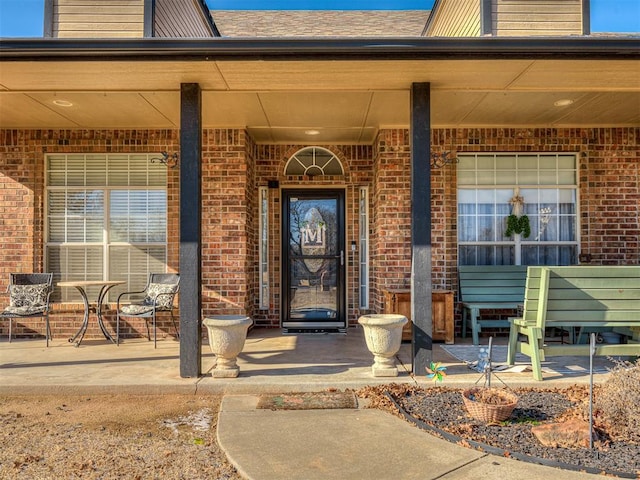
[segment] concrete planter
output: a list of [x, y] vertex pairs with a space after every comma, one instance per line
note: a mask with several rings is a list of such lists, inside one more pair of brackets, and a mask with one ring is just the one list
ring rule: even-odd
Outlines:
[[237, 365], [237, 356], [243, 349], [248, 329], [252, 322], [251, 318], [241, 315], [222, 315], [205, 318], [203, 322], [208, 331], [209, 344], [212, 351], [216, 356], [216, 364], [211, 374], [215, 378], [236, 378], [239, 374], [239, 368]]
[[402, 334], [402, 328], [408, 321], [405, 316], [396, 314], [373, 314], [361, 316], [357, 321], [363, 326], [366, 343], [369, 350], [374, 356], [374, 363], [372, 366], [372, 372], [375, 377], [393, 377], [398, 376], [398, 370], [394, 358], [401, 346]]

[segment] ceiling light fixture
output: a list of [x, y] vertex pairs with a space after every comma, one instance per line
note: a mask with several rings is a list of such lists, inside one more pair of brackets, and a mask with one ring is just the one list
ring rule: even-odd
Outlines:
[[574, 103], [574, 101], [570, 99], [562, 99], [554, 102], [554, 106], [559, 107], [568, 106]]
[[54, 104], [61, 107], [69, 107], [73, 106], [73, 103], [69, 101], [61, 99], [57, 99], [53, 101], [53, 105]]
[[304, 133], [307, 135], [313, 136], [321, 134], [320, 133], [320, 131], [316, 129], [309, 129], [304, 131]]

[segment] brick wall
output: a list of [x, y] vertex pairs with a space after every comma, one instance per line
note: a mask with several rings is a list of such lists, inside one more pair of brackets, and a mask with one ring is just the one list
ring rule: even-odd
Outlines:
[[[640, 249], [638, 241], [640, 234], [639, 216], [640, 206], [640, 128], [596, 128], [592, 129], [552, 128], [545, 129], [518, 128], [514, 129], [459, 129], [455, 131], [453, 149], [458, 152], [557, 152], [578, 153], [579, 181], [580, 253], [590, 255], [590, 263], [598, 265], [640, 264]], [[454, 201], [450, 207], [455, 208]]]
[[595, 129], [583, 132], [581, 136], [584, 147], [580, 165], [580, 178], [581, 252], [590, 256], [591, 263], [605, 265], [628, 264], [640, 264], [640, 128], [619, 128], [615, 129]]
[[[431, 173], [431, 219], [432, 231], [431, 235], [432, 245], [432, 281], [434, 290], [450, 290], [454, 289], [457, 266], [457, 199], [456, 170], [454, 165], [448, 165], [441, 168], [432, 168]], [[455, 129], [442, 129], [432, 131], [432, 151], [439, 153], [450, 151], [449, 147], [456, 133]]]
[[[247, 170], [247, 179], [245, 183], [245, 197], [247, 205], [247, 215], [246, 219], [247, 237], [247, 254], [244, 260], [244, 266], [247, 273], [247, 294], [245, 300], [245, 313], [253, 318], [255, 313], [254, 309], [258, 307], [259, 299], [259, 232], [258, 193], [256, 183], [256, 176], [255, 145], [251, 137], [245, 131], [245, 163]], [[258, 302], [254, 301], [258, 298]]]
[[42, 269], [42, 255], [36, 252], [36, 244], [41, 243], [42, 221], [43, 169], [42, 162], [36, 162], [35, 146], [27, 139], [32, 132], [24, 132], [13, 130], [2, 130], [0, 134], [0, 256], [0, 291], [5, 292], [9, 274], [15, 272], [38, 271]]
[[[146, 153], [152, 151], [179, 151], [178, 131], [169, 130], [0, 130], [0, 253], [0, 292], [6, 292], [10, 272], [42, 271], [44, 264], [44, 177], [45, 167], [44, 158], [46, 153]], [[83, 306], [78, 295], [78, 303], [54, 304], [50, 320], [53, 337], [58, 340], [70, 337], [79, 328], [82, 317]], [[179, 169], [168, 169], [168, 228], [170, 232], [179, 232]], [[14, 322], [14, 335], [25, 336], [44, 333], [44, 323], [41, 318]], [[179, 238], [170, 234], [167, 252], [169, 269], [177, 271], [179, 260]], [[128, 319], [121, 327], [123, 335], [147, 335], [144, 320]], [[173, 334], [170, 317], [162, 315], [158, 322], [158, 335]], [[93, 315], [85, 338], [103, 338]], [[115, 315], [110, 310], [105, 317], [105, 324], [115, 327]], [[2, 321], [0, 325], [0, 335], [8, 335], [8, 322]], [[0, 294], [0, 308], [5, 308], [8, 298]]]
[[[371, 311], [381, 310], [380, 289], [385, 288], [408, 288], [410, 279], [410, 159], [408, 130], [381, 130], [373, 146], [326, 146], [342, 161], [347, 174], [343, 177], [284, 177], [285, 161], [302, 146], [288, 145], [255, 145], [244, 130], [205, 130], [203, 137], [203, 314], [239, 313], [252, 315], [259, 326], [280, 325], [280, 189], [270, 189], [270, 309], [258, 310], [257, 188], [278, 179], [281, 188], [308, 186], [344, 188], [347, 194], [347, 246], [358, 239], [358, 187], [370, 187]], [[640, 128], [564, 129], [437, 129], [432, 132], [433, 149], [460, 152], [579, 152], [580, 251], [590, 255], [592, 264], [640, 264], [639, 226], [640, 194]], [[42, 270], [43, 258], [44, 154], [61, 152], [118, 152], [179, 151], [179, 131], [171, 130], [0, 130], [0, 291], [5, 291], [10, 271]], [[457, 289], [456, 166], [449, 166], [432, 170], [432, 257], [434, 289]], [[179, 169], [168, 169], [169, 269], [179, 269]], [[53, 334], [57, 339], [69, 336], [79, 327], [82, 304], [56, 304], [52, 318]], [[348, 250], [348, 280], [349, 318], [352, 325], [361, 313], [358, 309], [358, 261]], [[17, 335], [43, 334], [42, 321], [18, 322]], [[142, 321], [127, 326], [127, 335], [146, 334]], [[160, 333], [173, 333], [168, 319], [161, 320]], [[86, 338], [101, 336], [93, 320]], [[7, 323], [0, 324], [0, 335], [7, 335]]]
[[[591, 264], [640, 264], [640, 128], [564, 129], [520, 129], [433, 129], [432, 134], [432, 147], [433, 151], [472, 152], [562, 152], [579, 153], [579, 171], [580, 249], [583, 254], [589, 254]], [[381, 289], [409, 289], [411, 268], [410, 259], [410, 156], [408, 130], [382, 130], [375, 143], [374, 162], [373, 200], [371, 206], [372, 230], [372, 286], [374, 297], [374, 310], [382, 310]], [[432, 273], [433, 289], [457, 290], [457, 235], [456, 224], [457, 210], [455, 165], [431, 170]]]
[[[393, 289], [411, 289], [411, 173], [409, 130], [384, 130], [379, 133], [376, 142], [372, 212], [372, 223], [375, 241], [372, 245], [372, 278], [376, 311], [382, 310], [382, 290]], [[452, 165], [439, 169], [431, 169], [431, 218], [432, 278], [434, 290], [451, 290], [457, 264], [456, 223], [456, 188], [455, 169]], [[433, 133], [432, 143], [436, 151], [449, 144], [455, 130], [438, 130]]]
[[371, 255], [370, 259], [373, 300], [373, 311], [382, 311], [382, 290], [393, 289], [410, 289], [411, 259], [411, 182], [409, 130], [381, 130], [374, 146], [374, 175], [370, 216], [372, 233], [371, 238]]
[[204, 316], [218, 314], [250, 314], [248, 293], [254, 281], [251, 277], [255, 247], [248, 221], [252, 217], [251, 210], [253, 202], [248, 198], [250, 190], [248, 185], [253, 171], [247, 166], [248, 158], [246, 151], [247, 136], [243, 130], [205, 130], [203, 136], [202, 178], [202, 308]]

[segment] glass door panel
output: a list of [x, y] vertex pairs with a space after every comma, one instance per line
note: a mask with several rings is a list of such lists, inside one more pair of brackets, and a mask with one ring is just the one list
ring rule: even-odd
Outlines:
[[342, 330], [346, 328], [346, 315], [344, 309], [344, 263], [344, 193], [340, 191], [305, 191], [284, 191], [283, 214], [284, 250], [283, 254], [285, 278], [284, 277], [283, 327], [288, 330], [319, 331]]

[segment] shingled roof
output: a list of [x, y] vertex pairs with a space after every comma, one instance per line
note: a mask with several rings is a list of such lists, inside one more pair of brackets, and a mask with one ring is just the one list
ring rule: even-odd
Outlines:
[[420, 37], [429, 16], [430, 10], [313, 10], [211, 10], [211, 15], [222, 37]]

